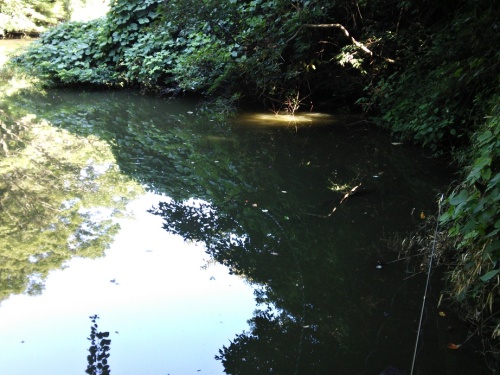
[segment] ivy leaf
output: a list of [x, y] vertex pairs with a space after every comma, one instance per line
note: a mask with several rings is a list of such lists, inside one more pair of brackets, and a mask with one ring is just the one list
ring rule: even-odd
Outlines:
[[500, 270], [493, 270], [488, 272], [480, 278], [483, 282], [487, 282], [488, 281], [497, 275], [500, 271]]
[[466, 190], [462, 190], [458, 195], [454, 195], [451, 197], [450, 198], [449, 203], [452, 205], [456, 206], [460, 204], [465, 202], [467, 200], [468, 194]]
[[477, 138], [480, 144], [484, 143], [492, 138], [493, 134], [491, 133], [492, 132], [488, 130], [483, 133]]

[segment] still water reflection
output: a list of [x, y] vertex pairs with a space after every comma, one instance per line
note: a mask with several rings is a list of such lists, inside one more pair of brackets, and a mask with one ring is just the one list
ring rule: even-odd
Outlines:
[[[436, 210], [436, 195], [446, 187], [449, 178], [443, 168], [408, 146], [396, 145], [364, 123], [349, 123], [349, 119], [307, 115], [305, 125], [278, 118], [249, 116], [227, 123], [207, 105], [197, 107], [186, 101], [165, 101], [123, 92], [78, 93], [59, 90], [42, 94], [25, 92], [10, 97], [2, 126], [14, 136], [4, 137], [7, 146], [2, 163], [2, 233], [2, 284], [0, 373], [33, 373], [29, 367], [38, 362], [36, 374], [66, 365], [64, 373], [84, 372], [90, 314], [100, 314], [100, 329], [112, 332], [110, 368], [116, 374], [193, 374], [380, 374], [389, 364], [408, 372], [411, 363], [425, 278], [416, 264], [399, 261], [377, 270], [377, 261], [393, 261], [398, 255], [386, 240], [395, 233], [409, 231]], [[420, 374], [470, 374], [479, 368], [474, 356], [448, 351], [446, 343], [463, 339], [464, 333], [450, 317], [440, 317], [436, 308], [440, 288], [431, 289], [417, 367]], [[24, 372], [11, 372], [23, 357]], [[135, 219], [123, 217], [135, 208]]]
[[242, 279], [229, 275], [225, 267], [210, 262], [202, 247], [185, 243], [181, 238], [162, 231], [160, 221], [145, 211], [160, 197], [150, 194], [136, 200], [128, 206], [128, 212], [136, 217], [118, 220], [121, 227], [105, 257], [95, 260], [80, 258], [71, 260], [66, 269], [52, 272], [45, 283], [46, 290], [39, 296], [16, 295], [3, 302], [0, 311], [0, 374], [83, 374], [87, 365], [86, 360], [90, 322], [88, 316], [96, 313], [100, 314], [99, 329], [110, 332], [112, 342], [110, 364], [114, 374], [194, 374], [200, 369], [206, 374], [222, 374], [222, 365], [213, 358], [220, 344], [226, 342], [237, 332], [247, 327], [246, 320], [254, 308], [251, 288]]

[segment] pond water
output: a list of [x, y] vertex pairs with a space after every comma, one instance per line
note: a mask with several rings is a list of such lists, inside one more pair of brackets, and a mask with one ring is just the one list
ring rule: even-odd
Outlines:
[[[0, 163], [1, 236], [0, 241], [0, 374], [74, 374], [86, 372], [91, 323], [89, 316], [98, 314], [98, 331], [109, 332], [109, 365], [113, 374], [380, 374], [391, 365], [409, 375], [414, 352], [417, 329], [426, 278], [419, 261], [398, 260], [397, 240], [436, 213], [438, 195], [446, 189], [451, 177], [446, 168], [409, 146], [391, 143], [390, 139], [357, 118], [306, 113], [297, 121], [264, 113], [249, 113], [228, 121], [209, 105], [147, 97], [125, 91], [78, 92], [63, 90], [40, 91], [20, 90], [2, 101], [2, 157]], [[434, 272], [426, 306], [414, 374], [480, 374], [484, 369], [473, 349], [449, 350], [446, 344], [465, 341], [467, 334], [444, 303], [438, 308], [441, 274]]]

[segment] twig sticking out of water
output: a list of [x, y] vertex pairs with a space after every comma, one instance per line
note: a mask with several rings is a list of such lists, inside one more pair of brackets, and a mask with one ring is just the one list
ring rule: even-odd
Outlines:
[[333, 214], [337, 209], [340, 205], [341, 205], [350, 197], [355, 194], [358, 189], [360, 188], [361, 184], [361, 183], [352, 188], [351, 190], [347, 192], [339, 202], [337, 206], [334, 207], [330, 213], [326, 215], [322, 215], [310, 213], [306, 213], [309, 215], [324, 218], [328, 218], [333, 215]]

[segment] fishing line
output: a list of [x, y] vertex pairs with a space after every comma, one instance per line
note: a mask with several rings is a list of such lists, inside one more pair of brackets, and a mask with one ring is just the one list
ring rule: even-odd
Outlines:
[[410, 375], [413, 375], [417, 354], [417, 350], [420, 336], [423, 318], [425, 306], [426, 299], [430, 281], [430, 276], [432, 268], [432, 264], [436, 247], [437, 235], [439, 227], [439, 218], [441, 215], [441, 206], [443, 199], [443, 195], [442, 193], [438, 203], [438, 214], [436, 220], [436, 224], [433, 243], [431, 254], [430, 256], [426, 282], [422, 304], [419, 322], [416, 340], [411, 369]]
[[393, 318], [394, 306], [396, 297], [406, 285], [402, 284], [399, 287], [392, 296], [388, 311], [389, 311], [389, 314], [387, 318], [382, 324], [378, 330], [375, 342], [375, 349], [370, 352], [365, 358], [365, 368], [363, 372], [364, 373], [366, 373], [368, 368], [368, 362], [370, 358], [373, 354], [377, 352], [377, 348], [379, 345], [381, 335], [384, 328], [390, 323]]
[[[295, 248], [291, 245], [291, 254], [298, 272], [299, 281], [300, 285], [300, 290], [302, 302], [302, 316], [300, 319], [301, 327], [298, 346], [297, 353], [295, 360], [295, 370], [294, 375], [298, 375], [300, 370], [300, 364], [302, 355], [304, 339], [304, 330], [310, 327], [305, 324], [306, 311], [305, 292], [305, 284], [303, 275]], [[274, 216], [266, 210], [263, 211], [268, 217], [272, 219], [283, 234], [285, 240], [291, 244], [290, 238], [286, 236], [285, 230]]]
[[[377, 332], [375, 343], [375, 347], [379, 346], [379, 344], [383, 329], [388, 325], [389, 325], [394, 317], [394, 306], [396, 302], [396, 298], [399, 298], [399, 296], [402, 292], [404, 293], [403, 289], [406, 287], [406, 283], [402, 283], [393, 294], [390, 300], [389, 308], [387, 309], [388, 313], [387, 319], [384, 321]], [[373, 373], [368, 370], [368, 364], [370, 357], [376, 353], [378, 349], [376, 348], [370, 352], [365, 359], [365, 368], [362, 374], [364, 374], [368, 372]], [[406, 258], [401, 258], [401, 260], [407, 260], [411, 257], [404, 257]], [[423, 321], [425, 322], [428, 317]], [[406, 280], [406, 278], [402, 280]]]
[[420, 254], [413, 254], [415, 255], [411, 255], [399, 258], [388, 262], [384, 263], [384, 265], [387, 265], [401, 261], [404, 261], [414, 257], [420, 256]]

